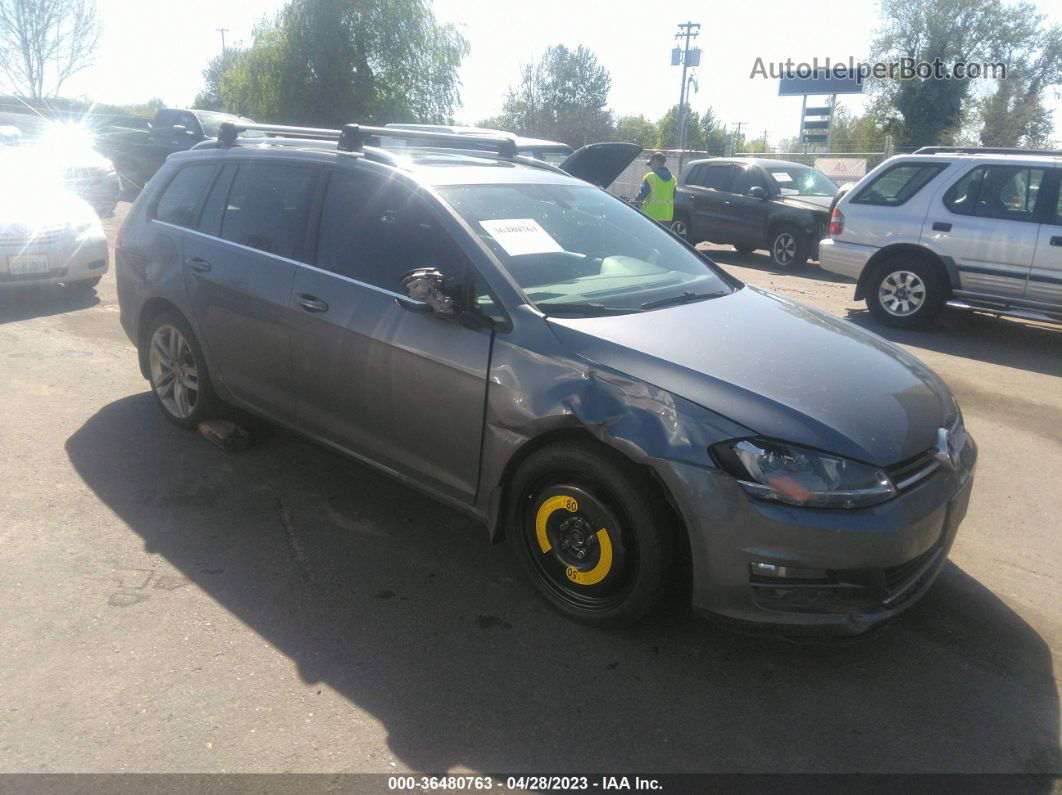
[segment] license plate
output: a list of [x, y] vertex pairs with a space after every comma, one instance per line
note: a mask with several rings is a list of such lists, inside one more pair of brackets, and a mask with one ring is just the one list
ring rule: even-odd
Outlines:
[[37, 255], [24, 255], [12, 256], [8, 258], [9, 270], [11, 274], [23, 274], [48, 273], [50, 269], [48, 256], [43, 254]]

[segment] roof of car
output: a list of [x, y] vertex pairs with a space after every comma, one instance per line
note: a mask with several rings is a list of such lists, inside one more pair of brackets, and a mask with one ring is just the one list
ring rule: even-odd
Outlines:
[[735, 157], [715, 157], [691, 161], [688, 166], [707, 164], [751, 164], [763, 167], [796, 167], [811, 168], [810, 166], [797, 162], [777, 159], [761, 158]]
[[[365, 147], [365, 153], [372, 160], [408, 173], [421, 183], [434, 186], [480, 184], [588, 184], [546, 164], [534, 165], [495, 156], [487, 152], [471, 153], [433, 148], [405, 148], [391, 149]], [[172, 154], [168, 160], [213, 159], [221, 151], [225, 158], [271, 158], [309, 160], [327, 164], [361, 155], [336, 149], [335, 142], [323, 140], [268, 139], [244, 139], [239, 146], [228, 148], [199, 145], [191, 150]]]
[[1018, 152], [1005, 153], [937, 152], [935, 153], [923, 153], [899, 154], [885, 162], [900, 160], [909, 161], [932, 162], [950, 161], [979, 162], [1006, 164], [1013, 164], [1017, 162], [1055, 166], [1062, 162], [1062, 156], [1038, 153], [1023, 154]]

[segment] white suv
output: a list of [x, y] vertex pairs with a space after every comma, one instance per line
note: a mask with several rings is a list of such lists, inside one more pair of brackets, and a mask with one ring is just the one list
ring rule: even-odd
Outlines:
[[933, 319], [945, 304], [1044, 321], [1062, 322], [1062, 152], [931, 147], [884, 161], [841, 198], [832, 211], [828, 239], [820, 243], [820, 267], [858, 280], [855, 298], [864, 298], [871, 313], [884, 324], [905, 327], [921, 326]]

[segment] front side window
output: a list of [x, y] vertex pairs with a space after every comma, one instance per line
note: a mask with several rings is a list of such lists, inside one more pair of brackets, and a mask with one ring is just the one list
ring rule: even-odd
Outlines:
[[946, 168], [946, 163], [916, 163], [901, 163], [888, 168], [876, 176], [851, 199], [852, 203], [888, 206], [899, 206], [906, 202], [934, 178], [938, 174]]
[[976, 206], [980, 189], [985, 173], [985, 167], [979, 167], [970, 171], [962, 177], [952, 186], [948, 189], [943, 198], [944, 205], [953, 213], [968, 215], [974, 215], [976, 211]]
[[216, 164], [186, 166], [179, 171], [165, 189], [156, 206], [154, 217], [160, 221], [191, 229], [196, 227], [198, 209], [209, 187], [216, 169]]
[[650, 218], [604, 192], [591, 186], [560, 184], [499, 184], [440, 187], [443, 198], [464, 218], [520, 286], [527, 298], [546, 314], [584, 316], [644, 311], [674, 303], [710, 299], [730, 293], [732, 284]]
[[751, 167], [740, 169], [732, 188], [733, 193], [741, 195], [746, 195], [752, 187], [757, 186], [766, 189], [765, 180], [757, 168]]
[[222, 220], [221, 237], [230, 241], [276, 255], [292, 259], [301, 258], [308, 213], [316, 182], [317, 170], [305, 167], [279, 163], [251, 163], [241, 165], [230, 189]]
[[450, 278], [463, 279], [466, 260], [453, 241], [413, 192], [398, 182], [368, 173], [337, 173], [330, 177], [321, 214], [316, 261], [317, 267], [396, 293], [401, 293], [400, 281], [403, 275], [416, 268], [434, 267]]
[[812, 168], [795, 164], [791, 166], [768, 166], [766, 170], [774, 180], [782, 196], [834, 196], [838, 187], [822, 173]]

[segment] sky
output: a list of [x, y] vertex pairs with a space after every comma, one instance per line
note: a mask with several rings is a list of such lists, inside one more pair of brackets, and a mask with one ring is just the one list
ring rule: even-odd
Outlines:
[[[702, 66], [693, 71], [699, 88], [689, 99], [698, 114], [710, 105], [731, 130], [739, 121], [748, 138], [767, 136], [769, 143], [798, 134], [801, 98], [778, 96], [776, 80], [749, 77], [758, 56], [765, 61], [865, 58], [879, 21], [877, 3], [868, 1], [842, 3], [811, 0], [795, 6], [790, 0], [760, 0], [754, 4], [672, 0], [654, 4], [639, 0], [535, 0], [526, 4], [493, 0], [433, 0], [437, 19], [456, 25], [472, 46], [460, 69], [462, 106], [455, 111], [456, 121], [472, 124], [499, 112], [508, 87], [516, 82], [521, 68], [552, 44], [589, 47], [612, 75], [610, 106], [618, 115], [641, 114], [655, 120], [679, 100], [681, 68], [669, 64], [678, 23], [692, 21], [702, 24], [695, 45], [702, 48]], [[96, 0], [105, 30], [94, 65], [69, 81], [62, 94], [116, 103], [140, 102], [156, 96], [175, 106], [189, 106], [202, 84], [201, 71], [209, 59], [221, 51], [221, 26], [229, 44], [250, 43], [255, 22], [282, 6], [286, 0], [137, 0]], [[1062, 3], [1038, 2], [1051, 21], [1062, 24]], [[1062, 99], [1048, 97], [1055, 116], [1056, 141], [1062, 137]], [[864, 98], [852, 95], [840, 101], [853, 112], [861, 110]]]

